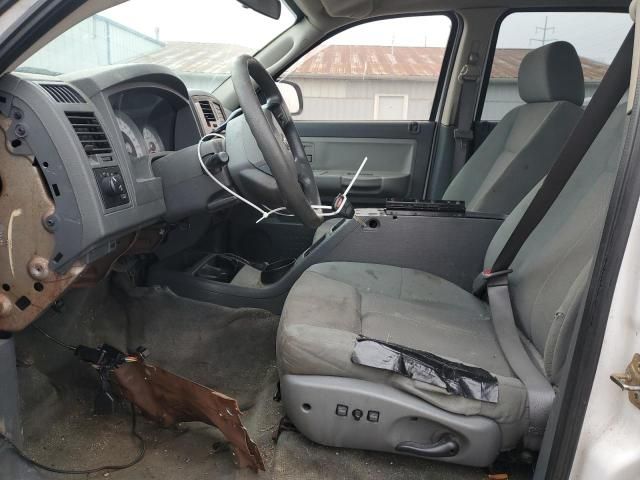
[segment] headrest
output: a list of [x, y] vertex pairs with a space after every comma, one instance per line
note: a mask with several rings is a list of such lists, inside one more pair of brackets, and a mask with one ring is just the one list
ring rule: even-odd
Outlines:
[[581, 106], [584, 101], [585, 92], [583, 71], [579, 57], [575, 49], [570, 43], [563, 41], [557, 41], [536, 49], [528, 53], [523, 59], [519, 69], [518, 84], [520, 97], [527, 103], [562, 101], [568, 101]]

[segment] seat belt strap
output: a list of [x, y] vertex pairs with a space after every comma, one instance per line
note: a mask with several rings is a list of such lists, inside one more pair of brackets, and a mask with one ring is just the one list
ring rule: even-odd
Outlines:
[[549, 171], [540, 188], [496, 258], [490, 272], [499, 272], [508, 269], [526, 240], [548, 211], [562, 190], [629, 87], [634, 41], [634, 27], [632, 27], [603, 78], [601, 84], [594, 94], [580, 119], [564, 145], [558, 157]]
[[456, 122], [456, 127], [454, 131], [455, 148], [453, 157], [452, 178], [459, 172], [466, 162], [469, 156], [470, 148], [474, 138], [474, 134], [472, 129], [476, 103], [475, 103], [479, 75], [473, 72], [473, 68], [477, 63], [478, 55], [473, 52], [469, 54], [468, 63], [463, 66], [458, 75], [458, 81], [461, 85]]
[[529, 427], [524, 437], [525, 447], [535, 450], [539, 448], [555, 395], [553, 388], [546, 376], [538, 369], [525, 349], [516, 324], [509, 288], [510, 266], [526, 240], [544, 216], [560, 193], [628, 88], [631, 71], [634, 40], [634, 28], [627, 36], [580, 120], [565, 144], [559, 156], [520, 221], [496, 258], [492, 268], [482, 273], [486, 283], [493, 326], [501, 349], [511, 369], [524, 385], [527, 391], [529, 412]]
[[522, 342], [515, 320], [509, 292], [508, 274], [509, 270], [492, 274], [487, 280], [487, 290], [493, 324], [499, 345], [510, 367], [526, 388], [528, 400], [529, 418], [529, 425], [524, 438], [524, 446], [529, 449], [537, 451], [540, 446], [555, 395], [552, 385], [540, 370], [533, 363]]

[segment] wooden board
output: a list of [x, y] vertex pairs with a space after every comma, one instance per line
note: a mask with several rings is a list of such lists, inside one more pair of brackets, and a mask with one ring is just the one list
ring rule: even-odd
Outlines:
[[49, 260], [53, 254], [55, 245], [54, 235], [45, 229], [44, 220], [55, 212], [55, 206], [32, 158], [24, 155], [15, 155], [7, 141], [6, 131], [11, 125], [10, 119], [0, 115], [0, 321], [0, 331], [18, 331], [23, 329], [33, 321], [62, 294], [84, 269], [84, 265], [76, 264], [65, 274], [58, 274], [49, 268]]

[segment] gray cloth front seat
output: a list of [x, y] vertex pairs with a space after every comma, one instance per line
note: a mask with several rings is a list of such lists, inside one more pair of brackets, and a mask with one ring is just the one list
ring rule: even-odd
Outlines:
[[[321, 444], [378, 450], [396, 451], [399, 444], [429, 444], [451, 435], [459, 439], [459, 451], [440, 459], [456, 463], [488, 466], [500, 451], [515, 448], [528, 427], [528, 402], [526, 388], [513, 373], [498, 344], [487, 302], [443, 279], [425, 272], [391, 266], [355, 263], [323, 263], [309, 268], [294, 285], [284, 306], [277, 338], [277, 358], [286, 413], [304, 435]], [[592, 261], [597, 249], [618, 164], [625, 114], [623, 105], [616, 110], [545, 217], [530, 236], [512, 264], [510, 279], [513, 307], [523, 343], [541, 371], [554, 384], [558, 383], [572, 329], [583, 301]], [[351, 358], [359, 335], [435, 354], [445, 359], [482, 368], [497, 378], [499, 389], [497, 403], [455, 395], [431, 383], [422, 382], [394, 372], [354, 363]], [[486, 251], [485, 266], [490, 266], [535, 193], [535, 187], [505, 220]], [[371, 411], [376, 421], [368, 421]]]
[[[454, 178], [443, 195], [444, 200], [465, 200], [467, 210], [487, 213], [508, 214], [520, 201], [546, 174], [581, 115], [585, 92], [582, 66], [576, 50], [570, 43], [558, 41], [533, 50], [524, 57], [520, 66], [518, 78], [519, 95], [525, 103], [508, 112]], [[338, 220], [330, 220], [319, 226], [313, 240], [317, 241], [336, 224]]]
[[465, 200], [468, 210], [489, 213], [509, 213], [520, 201], [547, 173], [581, 115], [584, 98], [584, 81], [582, 68], [578, 54], [570, 43], [559, 41], [541, 47], [527, 54], [520, 65], [518, 80], [519, 96], [526, 103], [508, 112], [451, 182], [443, 196], [444, 200]]

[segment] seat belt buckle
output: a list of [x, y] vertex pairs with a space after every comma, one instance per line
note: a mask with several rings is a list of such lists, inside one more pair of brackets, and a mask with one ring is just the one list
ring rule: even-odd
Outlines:
[[513, 272], [513, 270], [511, 269], [502, 270], [495, 272], [494, 272], [489, 268], [486, 269], [482, 271], [482, 276], [485, 280], [489, 280], [495, 278], [506, 276]]
[[[507, 283], [509, 274], [512, 273], [512, 269], [503, 270], [495, 272], [492, 272], [490, 268], [484, 270], [474, 279], [472, 287], [472, 294], [480, 299], [487, 290], [491, 283], [492, 286], [503, 285]], [[499, 283], [497, 279], [504, 279], [505, 281]]]

